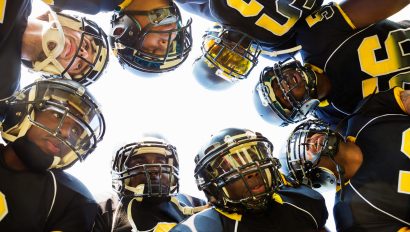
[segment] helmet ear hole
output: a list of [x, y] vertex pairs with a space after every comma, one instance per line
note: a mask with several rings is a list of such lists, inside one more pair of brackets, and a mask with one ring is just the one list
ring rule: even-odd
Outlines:
[[119, 37], [124, 33], [125, 29], [122, 27], [117, 27], [112, 31], [112, 35], [115, 37]]

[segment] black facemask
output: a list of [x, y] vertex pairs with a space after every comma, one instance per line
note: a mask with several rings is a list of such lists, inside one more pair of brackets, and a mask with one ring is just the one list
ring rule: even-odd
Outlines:
[[45, 153], [36, 145], [27, 139], [25, 135], [15, 140], [14, 142], [10, 143], [11, 146], [14, 150], [16, 154], [28, 169], [35, 171], [44, 171], [50, 168], [54, 160], [54, 156]]

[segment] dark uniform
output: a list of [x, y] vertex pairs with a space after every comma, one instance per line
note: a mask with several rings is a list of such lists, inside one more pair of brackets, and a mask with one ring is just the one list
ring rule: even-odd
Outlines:
[[208, 209], [194, 215], [190, 218], [174, 227], [170, 232], [191, 232], [195, 231], [200, 232], [235, 232], [269, 232], [273, 231], [296, 232], [316, 231], [324, 227], [326, 221], [328, 216], [324, 198], [317, 192], [305, 186], [301, 186], [297, 188], [290, 188], [286, 187], [281, 189], [278, 194], [274, 194], [272, 202], [264, 212], [258, 213], [245, 212], [244, 214], [230, 214], [215, 208]]
[[136, 228], [139, 231], [163, 232], [168, 231], [178, 223], [186, 219], [198, 210], [202, 210], [206, 204], [206, 201], [183, 194], [178, 194], [177, 196], [171, 197], [169, 201], [165, 201], [159, 202], [146, 197], [141, 203], [134, 198], [123, 199], [121, 202], [118, 202], [117, 197], [112, 197], [100, 204], [100, 214], [95, 223], [94, 231], [106, 231], [129, 232]]
[[[284, 45], [290, 42], [294, 42], [294, 26], [305, 17], [322, 4], [323, 0], [280, 0], [276, 1], [266, 0], [256, 0], [252, 1], [236, 0], [175, 0], [183, 9], [212, 21], [231, 26], [238, 30], [245, 32], [259, 41], [264, 49], [268, 51], [275, 50], [274, 48]], [[292, 41], [288, 41], [291, 37]]]
[[10, 170], [5, 163], [3, 154], [0, 151], [0, 231], [4, 232], [39, 231], [58, 231], [71, 232], [91, 231], [98, 208], [97, 204], [85, 186], [74, 177], [62, 171], [57, 170], [40, 172], [18, 171]]
[[[0, 2], [0, 68], [1, 72], [0, 85], [0, 100], [11, 96], [19, 87], [20, 79], [22, 42], [23, 35], [27, 25], [27, 20], [32, 8], [31, 4], [32, 0], [4, 0]], [[54, 0], [53, 8], [72, 10], [79, 11], [85, 13], [97, 13], [100, 11], [113, 10], [119, 2], [123, 0], [75, 0], [71, 1], [65, 0]]]
[[401, 88], [395, 88], [376, 95], [365, 104], [362, 112], [352, 117], [349, 121], [348, 138], [355, 142], [361, 149], [363, 156], [363, 161], [358, 171], [342, 189], [343, 201], [340, 200], [340, 190], [337, 195], [334, 208], [334, 216], [338, 231], [398, 231], [401, 227], [410, 226], [410, 117], [398, 103]]
[[[351, 114], [361, 99], [372, 93], [377, 86], [378, 91], [383, 91], [396, 86], [404, 87], [410, 83], [410, 28], [395, 22], [384, 20], [364, 28], [355, 28], [350, 20], [336, 3], [332, 3], [321, 8], [318, 12], [307, 17], [304, 24], [297, 28], [297, 42], [302, 45], [302, 57], [305, 62], [313, 65], [324, 71], [331, 81], [332, 87], [331, 92], [326, 101], [322, 102], [317, 113], [318, 117], [330, 123], [336, 123], [345, 116]], [[335, 120], [328, 117], [335, 116]]]

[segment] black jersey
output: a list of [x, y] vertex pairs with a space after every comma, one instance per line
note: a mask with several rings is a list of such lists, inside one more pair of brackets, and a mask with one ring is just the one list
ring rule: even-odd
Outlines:
[[21, 63], [21, 57], [22, 39], [27, 23], [27, 19], [31, 12], [31, 0], [21, 0], [17, 1], [11, 0], [0, 1], [0, 68], [1, 72], [0, 87], [0, 100], [11, 96], [19, 87]]
[[191, 232], [195, 231], [200, 232], [235, 232], [266, 232], [277, 231], [292, 232], [296, 231], [307, 232], [316, 231], [324, 226], [328, 216], [324, 198], [317, 192], [305, 186], [301, 186], [297, 188], [284, 187], [278, 193], [273, 195], [273, 199], [265, 212], [257, 213], [230, 214], [215, 208], [208, 209], [194, 215], [185, 221], [174, 227], [170, 232]]
[[339, 191], [335, 201], [334, 214], [337, 228], [341, 231], [398, 231], [401, 227], [410, 226], [410, 116], [403, 112], [404, 108], [398, 104], [401, 88], [396, 88], [376, 95], [365, 104], [359, 114], [352, 117], [349, 121], [348, 138], [356, 143], [361, 149], [363, 156], [362, 164], [354, 176], [342, 190], [343, 194], [343, 201], [340, 200]]
[[[384, 20], [364, 28], [356, 28], [339, 6], [335, 2], [321, 8], [318, 12], [306, 18], [304, 23], [297, 29], [297, 39], [302, 48], [301, 52], [304, 62], [311, 64], [323, 70], [331, 81], [332, 87], [331, 92], [327, 99], [329, 104], [319, 109], [325, 114], [334, 115], [339, 118], [338, 113], [343, 117], [351, 113], [355, 108], [360, 100], [372, 93], [376, 89], [382, 91], [398, 86], [402, 87], [410, 82], [410, 29], [403, 25], [388, 20]], [[336, 115], [333, 111], [337, 111]]]
[[33, 231], [65, 231], [79, 232], [82, 231], [91, 231], [98, 207], [98, 206], [89, 192], [84, 185], [72, 176], [62, 171], [57, 170], [40, 172], [20, 171], [15, 171], [8, 169], [4, 162], [4, 158], [2, 152], [0, 154], [0, 231], [10, 232]]
[[168, 231], [178, 223], [184, 220], [199, 210], [205, 209], [206, 202], [200, 199], [189, 196], [185, 194], [179, 194], [166, 201], [160, 201], [153, 199], [145, 198], [141, 201], [138, 201], [137, 198], [117, 200], [117, 196], [112, 196], [100, 203], [100, 208], [101, 212], [96, 221], [94, 229], [95, 232], [109, 231], [124, 232], [129, 232], [136, 229], [139, 231], [159, 231], [163, 232]]
[[299, 21], [311, 13], [321, 5], [324, 0], [279, 0], [275, 1], [267, 0], [255, 0], [251, 1], [237, 0], [175, 0], [179, 5], [186, 10], [192, 13], [208, 19], [209, 20], [233, 27], [238, 30], [242, 31], [257, 39], [263, 46], [267, 50], [275, 50], [274, 48], [282, 45], [294, 35], [294, 27]]

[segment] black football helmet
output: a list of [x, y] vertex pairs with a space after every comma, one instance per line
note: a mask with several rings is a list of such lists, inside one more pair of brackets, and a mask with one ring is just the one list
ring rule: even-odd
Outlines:
[[329, 125], [319, 120], [309, 120], [296, 127], [288, 139], [287, 144], [287, 164], [292, 176], [301, 183], [317, 188], [331, 186], [336, 184], [336, 178], [332, 171], [324, 167], [318, 166], [321, 156], [329, 156], [332, 160], [338, 151], [339, 142], [344, 141], [342, 136], [338, 133], [331, 130]]
[[[114, 54], [118, 59], [121, 64], [139, 71], [151, 73], [159, 73], [173, 70], [183, 63], [187, 58], [192, 46], [192, 42], [191, 27], [192, 19], [189, 19], [184, 26], [181, 15], [178, 7], [173, 1], [169, 1], [169, 7], [163, 8], [158, 8], [151, 11], [134, 11], [122, 10], [114, 13], [111, 22], [112, 27], [109, 40]], [[160, 36], [164, 37], [163, 41], [167, 44], [164, 54], [159, 54], [154, 51], [149, 51], [143, 48], [144, 41], [152, 35]], [[143, 28], [134, 15], [144, 15], [151, 21]], [[171, 24], [176, 24], [176, 29], [161, 30], [157, 30], [156, 27]]]
[[[96, 101], [92, 95], [87, 91], [85, 87], [75, 81], [64, 79], [42, 79], [31, 84], [16, 93], [4, 102], [5, 106], [5, 112], [4, 117], [0, 123], [1, 134], [3, 139], [9, 143], [14, 143], [17, 139], [25, 137], [31, 127], [36, 127], [46, 132], [53, 138], [51, 142], [58, 151], [54, 156], [54, 162], [51, 168], [67, 168], [71, 166], [78, 160], [83, 161], [96, 147], [98, 142], [102, 140], [105, 132], [105, 123], [104, 118]], [[41, 113], [50, 115], [52, 123], [46, 124], [39, 121], [37, 115]], [[63, 128], [66, 123], [70, 125], [74, 125], [70, 131], [70, 135], [63, 134]]]
[[161, 138], [151, 137], [144, 137], [141, 141], [125, 145], [118, 150], [113, 158], [111, 174], [112, 174], [112, 188], [117, 192], [120, 197], [140, 197], [141, 199], [145, 197], [155, 197], [159, 198], [172, 196], [177, 194], [179, 190], [179, 163], [176, 148]]
[[[274, 67], [266, 67], [261, 73], [259, 81], [257, 84], [255, 89], [259, 96], [254, 103], [259, 112], [267, 122], [271, 122], [270, 117], [277, 117], [271, 115], [278, 115], [283, 122], [282, 125], [287, 125], [291, 123], [295, 123], [307, 119], [307, 116], [315, 110], [319, 103], [317, 95], [317, 77], [314, 71], [309, 68], [303, 67], [299, 61], [292, 57], [292, 58], [275, 64]], [[303, 91], [301, 96], [296, 96], [295, 89], [296, 91], [298, 87]]]
[[[245, 210], [260, 210], [266, 207], [274, 192], [282, 185], [283, 181], [282, 177], [279, 171], [280, 165], [279, 161], [272, 156], [273, 146], [271, 142], [259, 133], [244, 129], [231, 128], [227, 128], [212, 136], [210, 140], [205, 144], [195, 158], [196, 167], [194, 176], [199, 190], [203, 190], [208, 199], [212, 201], [215, 206], [229, 212], [242, 212]], [[237, 184], [242, 185], [241, 193], [247, 193], [240, 196], [234, 196], [228, 188]], [[254, 192], [257, 187], [263, 191]], [[256, 178], [250, 181], [252, 175]]]
[[210, 67], [215, 67], [215, 75], [229, 82], [233, 82], [247, 78], [252, 69], [258, 64], [258, 57], [261, 51], [259, 42], [247, 34], [230, 27], [218, 24], [214, 24], [211, 28], [207, 30], [203, 36], [203, 40], [201, 48], [204, 61], [208, 63]]
[[[106, 67], [109, 59], [108, 44], [107, 36], [101, 28], [95, 22], [84, 17], [71, 16], [66, 14], [48, 11], [48, 27], [43, 30], [42, 39], [42, 45], [44, 57], [39, 60], [31, 62], [23, 61], [24, 64], [34, 71], [42, 72], [46, 78], [61, 78], [70, 79], [78, 82], [85, 86], [92, 84], [100, 77]], [[65, 68], [57, 58], [63, 54], [66, 49], [68, 54], [74, 52], [74, 55]], [[70, 39], [65, 35], [65, 30], [72, 30], [81, 33], [79, 44], [72, 44], [77, 42]], [[78, 74], [68, 73], [74, 68]], [[87, 54], [90, 58], [84, 56], [84, 51], [88, 51]], [[66, 46], [71, 46], [71, 49], [67, 49]]]

